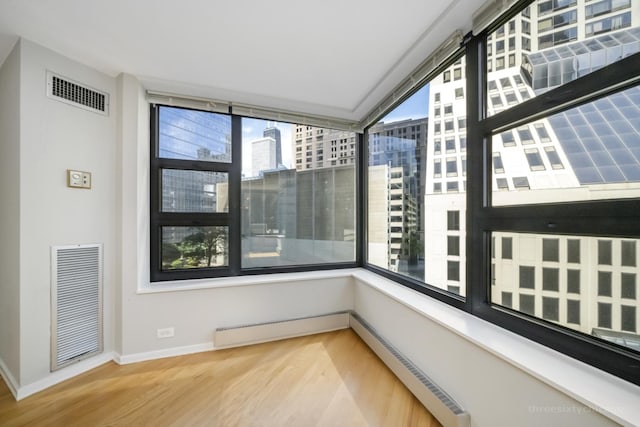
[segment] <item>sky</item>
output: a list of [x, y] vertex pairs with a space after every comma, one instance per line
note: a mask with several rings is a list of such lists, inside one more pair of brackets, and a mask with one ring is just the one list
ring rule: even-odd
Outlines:
[[429, 85], [427, 84], [405, 101], [385, 116], [381, 121], [388, 123], [412, 118], [413, 119], [428, 117], [429, 101]]

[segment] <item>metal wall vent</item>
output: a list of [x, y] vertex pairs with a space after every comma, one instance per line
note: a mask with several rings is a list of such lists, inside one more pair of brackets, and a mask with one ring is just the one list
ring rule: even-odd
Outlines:
[[48, 71], [47, 76], [47, 96], [51, 98], [83, 109], [99, 113], [104, 115], [108, 115], [109, 101], [109, 95], [105, 93], [81, 84]]
[[98, 353], [103, 350], [102, 333], [102, 245], [98, 244], [80, 245], [52, 247], [52, 298], [51, 371], [55, 370]]

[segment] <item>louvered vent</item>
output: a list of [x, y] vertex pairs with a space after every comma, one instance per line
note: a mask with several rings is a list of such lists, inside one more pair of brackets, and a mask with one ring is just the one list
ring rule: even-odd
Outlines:
[[52, 247], [52, 347], [51, 370], [55, 370], [72, 363], [93, 355], [102, 351], [102, 245], [76, 245]]
[[47, 75], [47, 94], [50, 98], [91, 111], [106, 115], [108, 115], [109, 98], [108, 94], [78, 83], [64, 77], [48, 72]]

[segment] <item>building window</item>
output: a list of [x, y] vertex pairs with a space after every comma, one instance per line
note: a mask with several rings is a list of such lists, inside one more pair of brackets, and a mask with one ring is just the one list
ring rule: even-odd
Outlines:
[[502, 292], [502, 305], [505, 307], [512, 308], [513, 304], [512, 297], [512, 293], [510, 292]]
[[580, 256], [580, 240], [576, 239], [567, 239], [567, 262], [572, 263], [581, 263]]
[[621, 330], [628, 332], [636, 332], [636, 306], [631, 306], [621, 305]]
[[550, 291], [559, 291], [559, 269], [555, 268], [549, 268], [545, 267], [541, 270], [543, 274], [542, 279], [543, 290]]
[[568, 269], [567, 272], [567, 292], [569, 293], [580, 294], [580, 270]]
[[459, 256], [460, 254], [460, 236], [447, 236], [447, 254], [453, 256]]
[[460, 265], [459, 261], [447, 261], [447, 279], [450, 281], [459, 281], [460, 279]]
[[598, 265], [612, 265], [612, 240], [598, 240], [598, 246], [597, 244], [598, 252]]
[[567, 299], [567, 323], [571, 323], [573, 324], [580, 325], [580, 300], [575, 300]]
[[542, 315], [543, 319], [553, 321], [559, 321], [559, 299], [550, 297], [542, 297], [542, 307], [543, 311]]
[[519, 266], [519, 287], [521, 288], [534, 289], [535, 285], [535, 267], [531, 266]]
[[543, 261], [547, 261], [558, 262], [559, 260], [559, 239], [555, 239], [543, 238], [542, 241], [542, 257]]
[[610, 303], [597, 303], [597, 316], [598, 314], [597, 323], [598, 327], [604, 328], [611, 329], [612, 325], [612, 307]]
[[630, 299], [636, 300], [636, 273], [621, 273], [621, 298]]
[[456, 231], [460, 230], [460, 212], [458, 211], [447, 211], [447, 230], [452, 231]]
[[512, 254], [512, 238], [510, 237], [502, 237], [501, 239], [502, 259], [512, 259], [513, 255]]
[[532, 295], [524, 294], [520, 294], [519, 299], [519, 311], [526, 314], [533, 316], [535, 315], [535, 297]]
[[621, 243], [621, 265], [623, 266], [636, 267], [636, 240], [622, 240]]
[[598, 273], [598, 296], [605, 296], [612, 297], [612, 272], [600, 271]]

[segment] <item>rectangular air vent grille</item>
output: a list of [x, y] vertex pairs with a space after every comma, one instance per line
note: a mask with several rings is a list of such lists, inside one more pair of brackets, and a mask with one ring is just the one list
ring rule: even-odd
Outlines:
[[66, 365], [102, 351], [102, 245], [75, 245], [75, 246], [52, 247], [52, 352], [51, 369], [55, 370]]
[[47, 95], [51, 98], [91, 111], [106, 115], [108, 115], [109, 95], [103, 92], [99, 91], [52, 73], [48, 73], [47, 84]]

